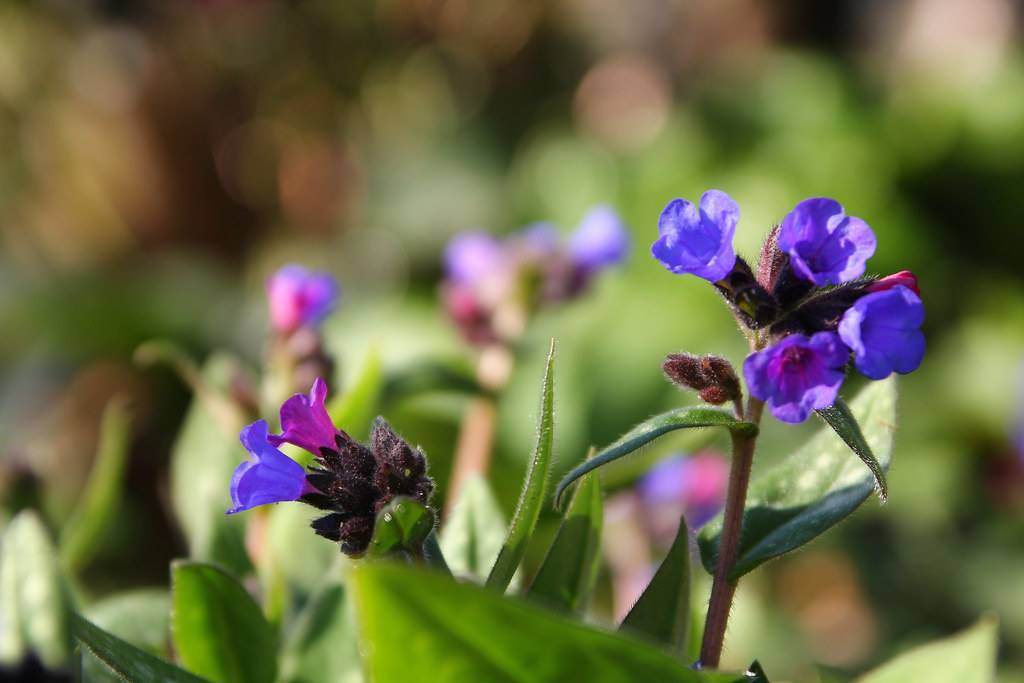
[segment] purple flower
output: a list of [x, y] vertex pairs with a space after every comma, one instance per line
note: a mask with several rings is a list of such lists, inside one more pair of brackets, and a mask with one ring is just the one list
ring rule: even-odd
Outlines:
[[265, 504], [297, 500], [304, 494], [312, 490], [309, 486], [302, 466], [275, 448], [268, 440], [268, 426], [264, 420], [259, 420], [244, 428], [240, 434], [240, 441], [253, 458], [239, 464], [232, 477], [230, 491], [233, 505], [226, 514], [232, 514]]
[[777, 240], [778, 248], [789, 255], [792, 267], [800, 277], [819, 286], [844, 283], [864, 274], [866, 261], [873, 255], [876, 247], [876, 239], [871, 229], [863, 220], [845, 214], [842, 206], [831, 198], [811, 198], [801, 202], [783, 219]]
[[600, 205], [591, 209], [584, 217], [579, 226], [570, 238], [569, 249], [573, 262], [585, 270], [594, 271], [619, 263], [625, 259], [629, 249], [629, 237], [624, 225], [617, 213], [608, 205]]
[[843, 342], [853, 350], [855, 367], [863, 374], [872, 379], [883, 379], [893, 372], [909, 373], [921, 365], [925, 350], [925, 340], [920, 328], [924, 319], [924, 308], [920, 297], [906, 286], [899, 285], [888, 289], [868, 294], [858, 299], [844, 314], [838, 326], [838, 332]]
[[719, 190], [708, 190], [702, 195], [699, 209], [685, 199], [673, 199], [660, 214], [658, 229], [660, 237], [651, 247], [652, 255], [670, 271], [677, 274], [692, 274], [712, 282], [720, 281], [732, 270], [736, 260], [732, 242], [739, 216], [739, 208], [729, 195]]
[[340, 288], [335, 279], [328, 273], [314, 273], [298, 265], [291, 264], [281, 268], [268, 278], [266, 285], [272, 326], [278, 333], [287, 334], [301, 327], [313, 327], [319, 325], [334, 308], [340, 295]]
[[280, 410], [280, 418], [283, 434], [269, 436], [269, 442], [275, 446], [288, 443], [298, 446], [317, 456], [321, 456], [321, 447], [333, 450], [338, 448], [336, 438], [339, 433], [327, 412], [325, 405], [327, 386], [322, 378], [317, 378], [314, 382], [309, 395], [296, 394], [285, 401]]
[[[728, 482], [729, 465], [723, 458], [707, 451], [688, 457], [674, 457], [661, 461], [641, 479], [639, 486], [642, 497], [648, 505], [666, 505], [679, 506], [684, 514], [690, 527], [695, 529], [701, 527], [717, 514], [723, 503]], [[679, 515], [672, 515], [677, 520]]]
[[448, 244], [445, 251], [444, 258], [447, 277], [457, 284], [472, 285], [500, 266], [503, 260], [503, 248], [501, 242], [492, 235], [482, 232], [466, 232], [455, 236]]
[[844, 377], [843, 368], [849, 357], [849, 350], [834, 332], [819, 332], [810, 337], [798, 334], [788, 336], [769, 348], [749, 355], [744, 363], [744, 373], [750, 393], [767, 404], [773, 415], [784, 422], [796, 423], [804, 421], [812, 410], [827, 408], [833, 404]]

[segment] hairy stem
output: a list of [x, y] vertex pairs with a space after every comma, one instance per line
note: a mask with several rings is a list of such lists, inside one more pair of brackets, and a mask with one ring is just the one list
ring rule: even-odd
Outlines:
[[[743, 516], [756, 442], [756, 438], [733, 433], [732, 438], [733, 452], [728, 487], [718, 551], [718, 558], [705, 625], [700, 660], [702, 666], [711, 668], [718, 667], [728, 620], [737, 583], [728, 578], [736, 562], [742, 528]], [[744, 418], [757, 425], [760, 421], [763, 405], [761, 401], [750, 396]]]

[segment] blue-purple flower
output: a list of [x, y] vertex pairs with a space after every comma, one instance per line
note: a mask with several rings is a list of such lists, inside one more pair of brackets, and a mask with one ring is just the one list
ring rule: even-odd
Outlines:
[[[722, 457], [709, 451], [688, 457], [674, 457], [661, 461], [640, 480], [639, 489], [645, 503], [650, 506], [665, 506], [679, 507], [691, 529], [698, 529], [712, 519], [722, 507], [728, 483], [729, 464]], [[673, 514], [674, 521], [678, 521], [678, 514]]]
[[288, 334], [302, 327], [317, 327], [336, 306], [340, 293], [340, 287], [332, 275], [322, 272], [312, 272], [301, 266], [290, 264], [281, 268], [268, 278], [266, 285], [272, 327], [281, 334]]
[[699, 208], [684, 199], [673, 199], [660, 214], [658, 229], [660, 237], [652, 246], [651, 252], [667, 269], [676, 274], [692, 274], [714, 283], [724, 278], [733, 268], [737, 259], [732, 243], [740, 213], [737, 204], [724, 192], [717, 190], [708, 190], [702, 195]]
[[447, 278], [454, 283], [462, 285], [473, 285], [502, 265], [504, 258], [503, 244], [497, 238], [487, 233], [474, 231], [456, 235], [449, 243], [445, 250], [444, 261]]
[[235, 469], [230, 486], [232, 505], [227, 514], [232, 514], [265, 504], [297, 500], [312, 489], [308, 485], [303, 467], [273, 446], [268, 439], [268, 426], [264, 420], [259, 420], [242, 429], [239, 439], [252, 458], [243, 462]]
[[921, 328], [924, 318], [924, 308], [920, 297], [906, 286], [898, 285], [891, 288], [870, 293], [858, 299], [844, 314], [838, 325], [838, 333], [842, 340], [853, 351], [855, 367], [863, 374], [872, 379], [883, 379], [893, 372], [908, 373], [918, 368], [922, 361], [925, 351], [925, 340]]
[[756, 398], [766, 402], [771, 413], [780, 420], [791, 423], [803, 422], [813, 410], [827, 408], [833, 404], [844, 377], [843, 368], [849, 357], [849, 350], [834, 332], [819, 332], [810, 337], [799, 334], [790, 335], [768, 348], [752, 354], [745, 360], [743, 368], [749, 391]]
[[268, 437], [271, 444], [278, 446], [284, 443], [289, 443], [300, 447], [315, 455], [319, 455], [322, 448], [336, 449], [338, 431], [334, 426], [325, 406], [327, 391], [326, 381], [318, 377], [314, 382], [309, 395], [295, 394], [284, 402], [280, 410], [280, 420], [283, 431], [282, 435], [272, 435]]
[[622, 262], [628, 254], [629, 246], [629, 238], [628, 233], [620, 217], [610, 206], [600, 205], [591, 209], [584, 217], [570, 239], [569, 246], [570, 256], [576, 265], [589, 272], [596, 271]]
[[846, 215], [842, 206], [831, 198], [811, 198], [800, 202], [783, 220], [777, 238], [778, 248], [789, 255], [791, 266], [800, 277], [819, 286], [838, 284], [852, 280], [864, 274], [867, 260], [875, 253], [876, 239], [870, 227], [861, 219]]

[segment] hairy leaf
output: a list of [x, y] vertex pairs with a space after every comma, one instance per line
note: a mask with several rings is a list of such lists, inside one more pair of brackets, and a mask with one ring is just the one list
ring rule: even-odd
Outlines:
[[206, 683], [204, 679], [187, 672], [104, 631], [78, 615], [72, 615], [72, 623], [75, 636], [87, 650], [124, 681], [159, 681], [167, 683]]

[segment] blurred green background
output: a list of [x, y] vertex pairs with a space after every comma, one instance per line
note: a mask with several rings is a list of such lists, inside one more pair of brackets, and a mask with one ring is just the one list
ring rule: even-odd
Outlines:
[[[753, 259], [766, 229], [805, 196], [830, 195], [874, 228], [880, 245], [868, 268], [882, 275], [908, 268], [918, 274], [927, 309], [928, 354], [921, 370], [903, 380], [889, 505], [869, 504], [835, 532], [749, 578], [740, 593], [723, 664], [740, 668], [757, 656], [772, 676], [810, 682], [865, 669], [908, 646], [961, 628], [986, 611], [1001, 617], [1003, 680], [1024, 680], [1024, 280], [1021, 199], [1024, 186], [1024, 11], [1010, 0], [794, 1], [636, 0], [394, 0], [378, 2], [202, 0], [159, 2], [4, 2], [0, 12], [0, 485], [4, 517], [27, 505], [41, 506], [54, 529], [64, 526], [90, 471], [101, 409], [112, 395], [130, 396], [134, 418], [132, 457], [119, 515], [83, 578], [93, 593], [167, 583], [167, 561], [187, 552], [169, 508], [168, 457], [190, 395], [170, 371], [140, 369], [131, 362], [135, 346], [156, 336], [177, 340], [199, 359], [224, 346], [257, 368], [267, 339], [263, 278], [286, 261], [329, 270], [342, 281], [345, 301], [326, 329], [344, 386], [372, 347], [391, 371], [440, 358], [473, 361], [437, 303], [441, 251], [449, 236], [472, 227], [503, 233], [533, 220], [553, 220], [567, 232], [595, 202], [615, 205], [632, 229], [635, 250], [626, 268], [601, 279], [585, 299], [542, 314], [530, 328], [514, 378], [502, 400], [493, 487], [510, 510], [533, 439], [538, 384], [548, 337], [559, 338], [556, 450], [559, 473], [653, 412], [694, 400], [665, 383], [659, 364], [668, 351], [717, 352], [741, 361], [745, 346], [724, 306], [701, 280], [670, 275], [647, 254], [661, 207], [675, 196], [695, 199], [710, 186], [728, 191], [742, 207], [737, 250]], [[435, 473], [446, 474], [465, 397], [440, 393], [387, 406], [389, 419], [428, 451]], [[811, 430], [768, 422], [757, 467], [781, 456]], [[652, 457], [699, 444], [673, 436]], [[611, 487], [627, 484], [635, 465], [608, 476]]]

